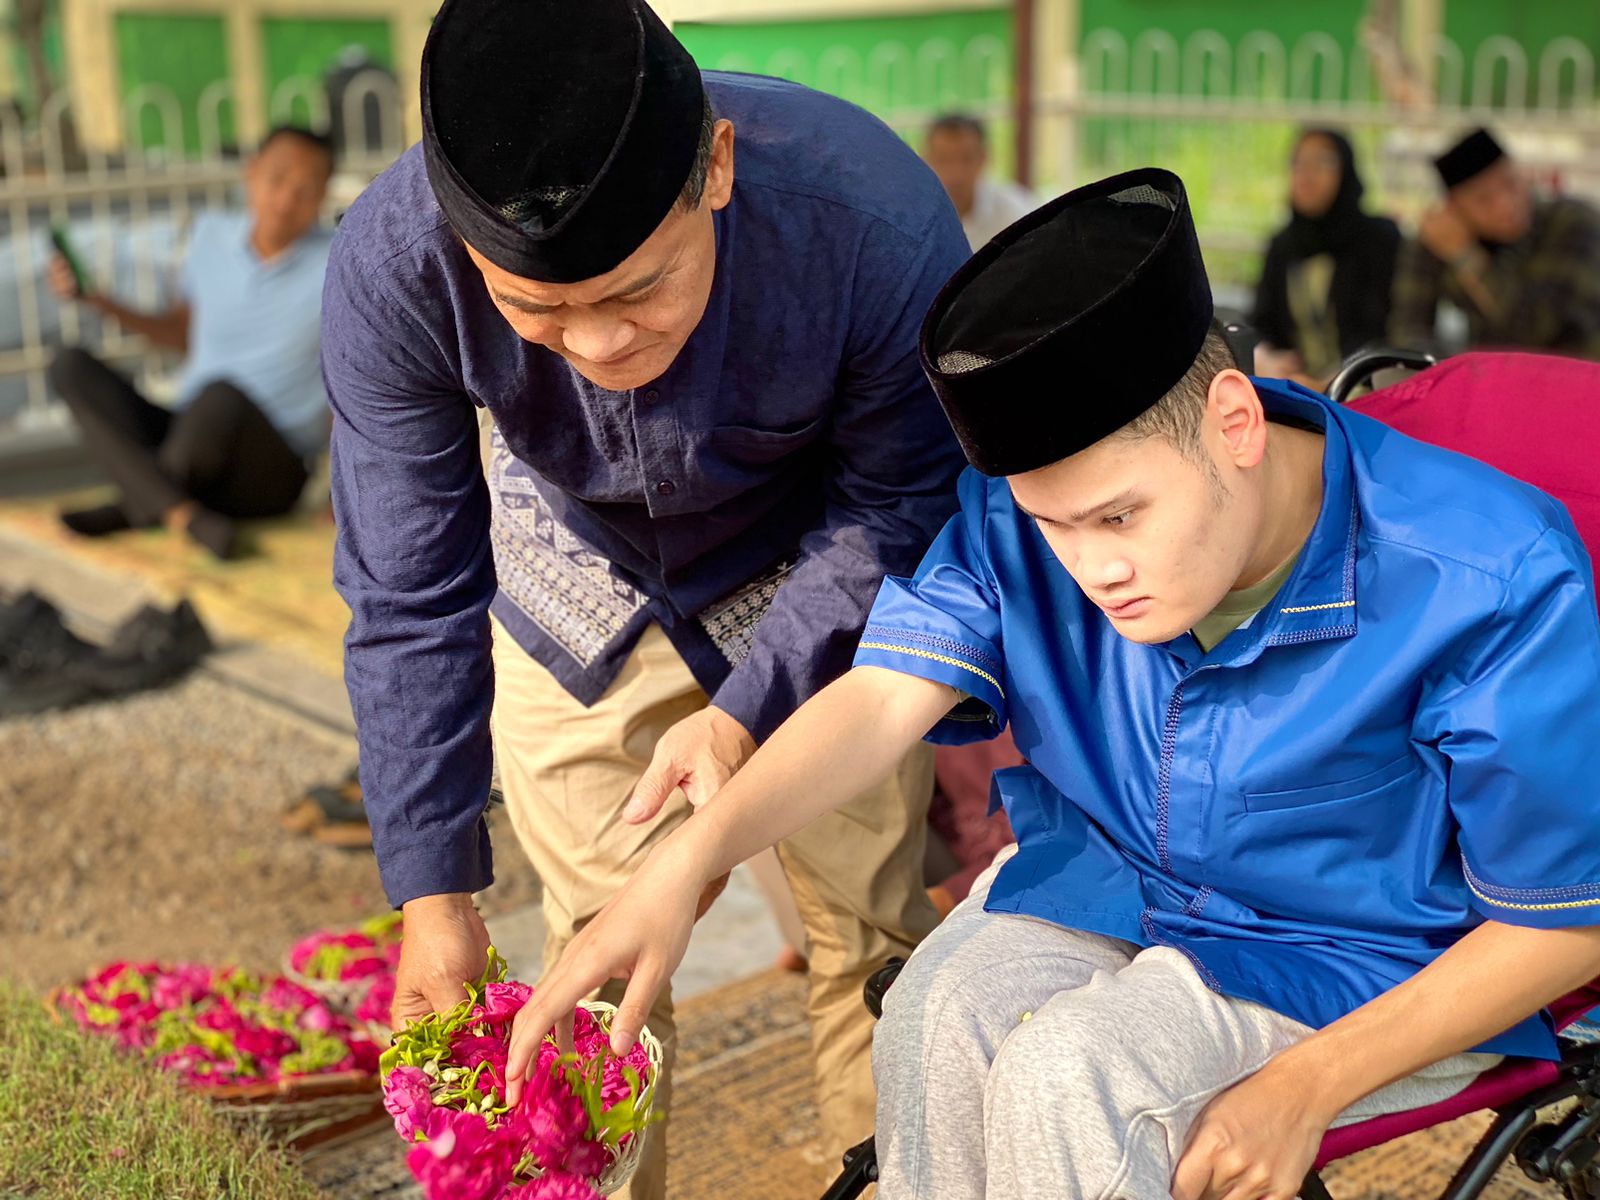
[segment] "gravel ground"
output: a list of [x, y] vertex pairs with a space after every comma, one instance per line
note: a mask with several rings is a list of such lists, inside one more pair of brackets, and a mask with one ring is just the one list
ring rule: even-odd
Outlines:
[[[202, 674], [170, 689], [40, 717], [0, 720], [0, 971], [40, 990], [71, 979], [116, 958], [195, 959], [270, 970], [295, 938], [315, 928], [352, 922], [387, 908], [371, 853], [322, 847], [279, 830], [277, 816], [309, 786], [339, 779], [354, 760], [354, 742], [334, 736]], [[490, 819], [502, 878], [481, 900], [486, 913], [505, 911], [536, 899], [537, 885], [501, 813]]]

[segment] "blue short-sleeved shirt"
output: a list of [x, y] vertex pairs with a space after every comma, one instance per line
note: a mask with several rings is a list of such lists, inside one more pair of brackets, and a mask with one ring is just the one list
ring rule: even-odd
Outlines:
[[[1325, 429], [1324, 506], [1296, 569], [1270, 606], [1206, 655], [1189, 634], [1153, 647], [1123, 639], [1068, 575], [1001, 479], [964, 476], [961, 507], [912, 578], [885, 581], [855, 660], [945, 682], [972, 696], [930, 734], [933, 741], [962, 742], [992, 736], [1009, 721], [1028, 765], [997, 773], [995, 785], [1021, 846], [996, 879], [987, 907], [1184, 952], [1208, 984], [1320, 1028], [1407, 979], [1484, 919], [1543, 928], [1600, 924], [1600, 635], [1590, 562], [1563, 506], [1543, 493], [1465, 457], [1422, 444], [1291, 384], [1256, 381], [1268, 409]], [[1553, 1058], [1556, 1044], [1546, 1022], [1535, 1016], [1483, 1045], [1488, 1052]]]
[[251, 222], [248, 214], [211, 212], [196, 217], [180, 278], [180, 289], [191, 308], [189, 350], [179, 390], [179, 405], [188, 405], [208, 383], [227, 382], [240, 389], [257, 405], [297, 453], [308, 457], [326, 444], [329, 426], [328, 404], [320, 368], [321, 300], [332, 235], [324, 230], [311, 230], [269, 263], [262, 261], [250, 244]]

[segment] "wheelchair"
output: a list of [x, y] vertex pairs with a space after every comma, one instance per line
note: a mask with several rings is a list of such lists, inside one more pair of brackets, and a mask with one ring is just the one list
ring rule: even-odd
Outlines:
[[[1579, 1018], [1600, 1007], [1600, 979], [1550, 1005], [1549, 1012], [1560, 1041], [1560, 1061], [1506, 1059], [1453, 1098], [1416, 1110], [1379, 1117], [1328, 1131], [1300, 1192], [1301, 1200], [1334, 1200], [1319, 1175], [1329, 1163], [1476, 1112], [1493, 1111], [1494, 1120], [1440, 1195], [1440, 1200], [1477, 1200], [1504, 1163], [1513, 1162], [1531, 1182], [1553, 1185], [1568, 1200], [1600, 1200], [1600, 1040], [1577, 1037]], [[1405, 433], [1473, 456], [1545, 490], [1568, 505], [1590, 554], [1600, 559], [1600, 478], [1577, 490], [1568, 478], [1549, 477], [1542, 456], [1496, 438], [1491, 422], [1473, 419], [1505, 405], [1507, 376], [1536, 381], [1516, 395], [1518, 415], [1539, 417], [1528, 408], [1550, 403], [1549, 389], [1565, 387], [1588, 395], [1595, 411], [1585, 431], [1556, 429], [1591, 447], [1600, 431], [1600, 365], [1522, 354], [1467, 354], [1439, 364], [1430, 354], [1376, 347], [1356, 353], [1343, 364], [1326, 391], [1336, 403], [1350, 403]], [[853, 1200], [879, 1178], [873, 1139], [869, 1138], [846, 1153], [842, 1171], [821, 1200]], [[881, 1016], [883, 999], [905, 962], [893, 958], [867, 981], [864, 1000], [874, 1017]], [[1422, 400], [1437, 389], [1446, 389], [1456, 414], [1447, 433], [1426, 427]], [[1226, 335], [1239, 363], [1253, 363], [1254, 338], [1242, 322], [1224, 320]], [[1356, 398], [1377, 373], [1398, 368], [1421, 373]]]

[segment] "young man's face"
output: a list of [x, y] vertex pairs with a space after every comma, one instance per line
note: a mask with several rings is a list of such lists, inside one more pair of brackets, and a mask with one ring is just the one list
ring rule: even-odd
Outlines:
[[1008, 479], [1017, 504], [1033, 517], [1055, 555], [1091, 601], [1101, 608], [1119, 634], [1137, 643], [1160, 644], [1181, 635], [1210, 612], [1237, 583], [1251, 561], [1261, 523], [1259, 491], [1250, 475], [1265, 456], [1265, 420], [1252, 386], [1234, 370], [1218, 377], [1231, 392], [1243, 414], [1219, 412], [1214, 382], [1202, 430], [1203, 462], [1179, 451], [1163, 436], [1135, 440], [1116, 434], [1057, 464]]
[[1503, 245], [1514, 244], [1526, 236], [1532, 224], [1532, 195], [1525, 178], [1509, 159], [1502, 158], [1475, 176], [1451, 189], [1448, 198], [1449, 205], [1476, 237]]
[[712, 214], [729, 204], [733, 181], [733, 127], [728, 121], [718, 121], [715, 146], [702, 201], [693, 212], [675, 207], [639, 249], [608, 274], [574, 284], [551, 284], [520, 278], [496, 266], [468, 245], [467, 252], [483, 276], [491, 299], [518, 336], [561, 355], [584, 377], [604, 389], [623, 391], [639, 387], [665, 373], [704, 316], [714, 277], [716, 246]]

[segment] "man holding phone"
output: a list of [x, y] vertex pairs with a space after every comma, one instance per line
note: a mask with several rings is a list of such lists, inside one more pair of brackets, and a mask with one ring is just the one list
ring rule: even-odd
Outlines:
[[49, 283], [58, 296], [86, 306], [155, 344], [187, 355], [175, 409], [153, 405], [122, 377], [81, 347], [65, 348], [50, 368], [51, 383], [70, 409], [89, 453], [121, 493], [115, 503], [61, 514], [69, 529], [89, 537], [158, 524], [188, 535], [221, 559], [236, 553], [235, 519], [277, 516], [294, 508], [308, 476], [308, 461], [326, 444], [329, 414], [320, 376], [320, 300], [331, 235], [315, 228], [334, 167], [328, 140], [305, 129], [282, 127], [270, 133], [245, 168], [246, 213], [205, 212], [194, 223], [176, 302], [163, 313], [139, 312], [96, 290], [63, 231], [51, 231], [57, 251], [49, 266]]

